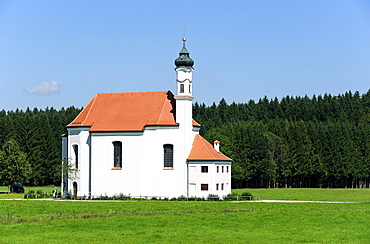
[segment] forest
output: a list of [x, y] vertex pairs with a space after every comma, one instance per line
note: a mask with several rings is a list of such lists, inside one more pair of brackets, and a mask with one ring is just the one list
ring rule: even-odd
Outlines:
[[[286, 187], [351, 188], [370, 187], [370, 90], [364, 94], [348, 92], [335, 96], [328, 94], [309, 97], [298, 97], [287, 96], [281, 99], [262, 98], [257, 101], [251, 100], [247, 103], [235, 103], [227, 104], [223, 98], [218, 104], [214, 103], [210, 106], [196, 103], [193, 106], [193, 118], [202, 125], [200, 133], [210, 142], [218, 139], [221, 143], [221, 151], [233, 159], [232, 170], [232, 188], [278, 188]], [[15, 141], [31, 168], [29, 178], [20, 183], [33, 186], [59, 185], [61, 178], [61, 135], [66, 132], [66, 125], [70, 123], [81, 110], [81, 108], [70, 107], [57, 110], [53, 108], [9, 111], [0, 110], [0, 145], [7, 145], [9, 141]]]

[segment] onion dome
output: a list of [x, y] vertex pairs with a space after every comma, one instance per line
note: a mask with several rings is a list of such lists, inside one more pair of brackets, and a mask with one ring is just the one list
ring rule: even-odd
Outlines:
[[189, 53], [186, 48], [185, 45], [186, 39], [185, 37], [182, 39], [183, 43], [183, 47], [179, 54], [179, 56], [174, 62], [177, 67], [183, 66], [188, 67], [192, 67], [194, 65], [194, 61], [190, 58]]

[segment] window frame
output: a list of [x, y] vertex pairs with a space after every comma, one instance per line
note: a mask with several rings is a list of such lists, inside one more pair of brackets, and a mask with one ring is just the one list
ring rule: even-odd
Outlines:
[[201, 166], [201, 173], [208, 173], [209, 171], [208, 166]]
[[72, 147], [74, 154], [74, 167], [75, 165], [74, 169], [78, 169], [79, 163], [79, 159], [78, 161], [79, 155], [79, 148], [78, 144], [73, 144]]
[[174, 165], [174, 148], [173, 144], [164, 144], [163, 147], [163, 165], [164, 169], [173, 169]]
[[[123, 155], [122, 148], [122, 142], [120, 141], [114, 141], [112, 142], [113, 146], [113, 169], [122, 169], [122, 159]], [[118, 161], [117, 159], [118, 157]]]
[[201, 191], [209, 191], [209, 189], [208, 184], [201, 184]]

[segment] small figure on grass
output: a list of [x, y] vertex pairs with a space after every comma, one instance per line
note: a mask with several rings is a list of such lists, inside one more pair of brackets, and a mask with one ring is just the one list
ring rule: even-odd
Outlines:
[[57, 198], [57, 192], [58, 192], [57, 188], [54, 188], [52, 192], [53, 196], [53, 198]]

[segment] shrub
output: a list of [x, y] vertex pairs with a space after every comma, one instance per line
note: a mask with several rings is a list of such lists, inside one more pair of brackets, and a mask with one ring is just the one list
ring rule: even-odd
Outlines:
[[218, 195], [214, 194], [209, 194], [207, 198], [208, 201], [220, 201], [220, 197]]
[[242, 191], [241, 196], [251, 196], [253, 195], [249, 192], [243, 192]]
[[190, 197], [189, 196], [188, 201], [197, 201], [197, 197]]
[[176, 199], [179, 201], [187, 201], [187, 198], [185, 196], [182, 195]]
[[236, 194], [227, 194], [229, 195], [225, 196], [224, 200], [227, 201], [233, 201], [238, 199], [238, 195]]

